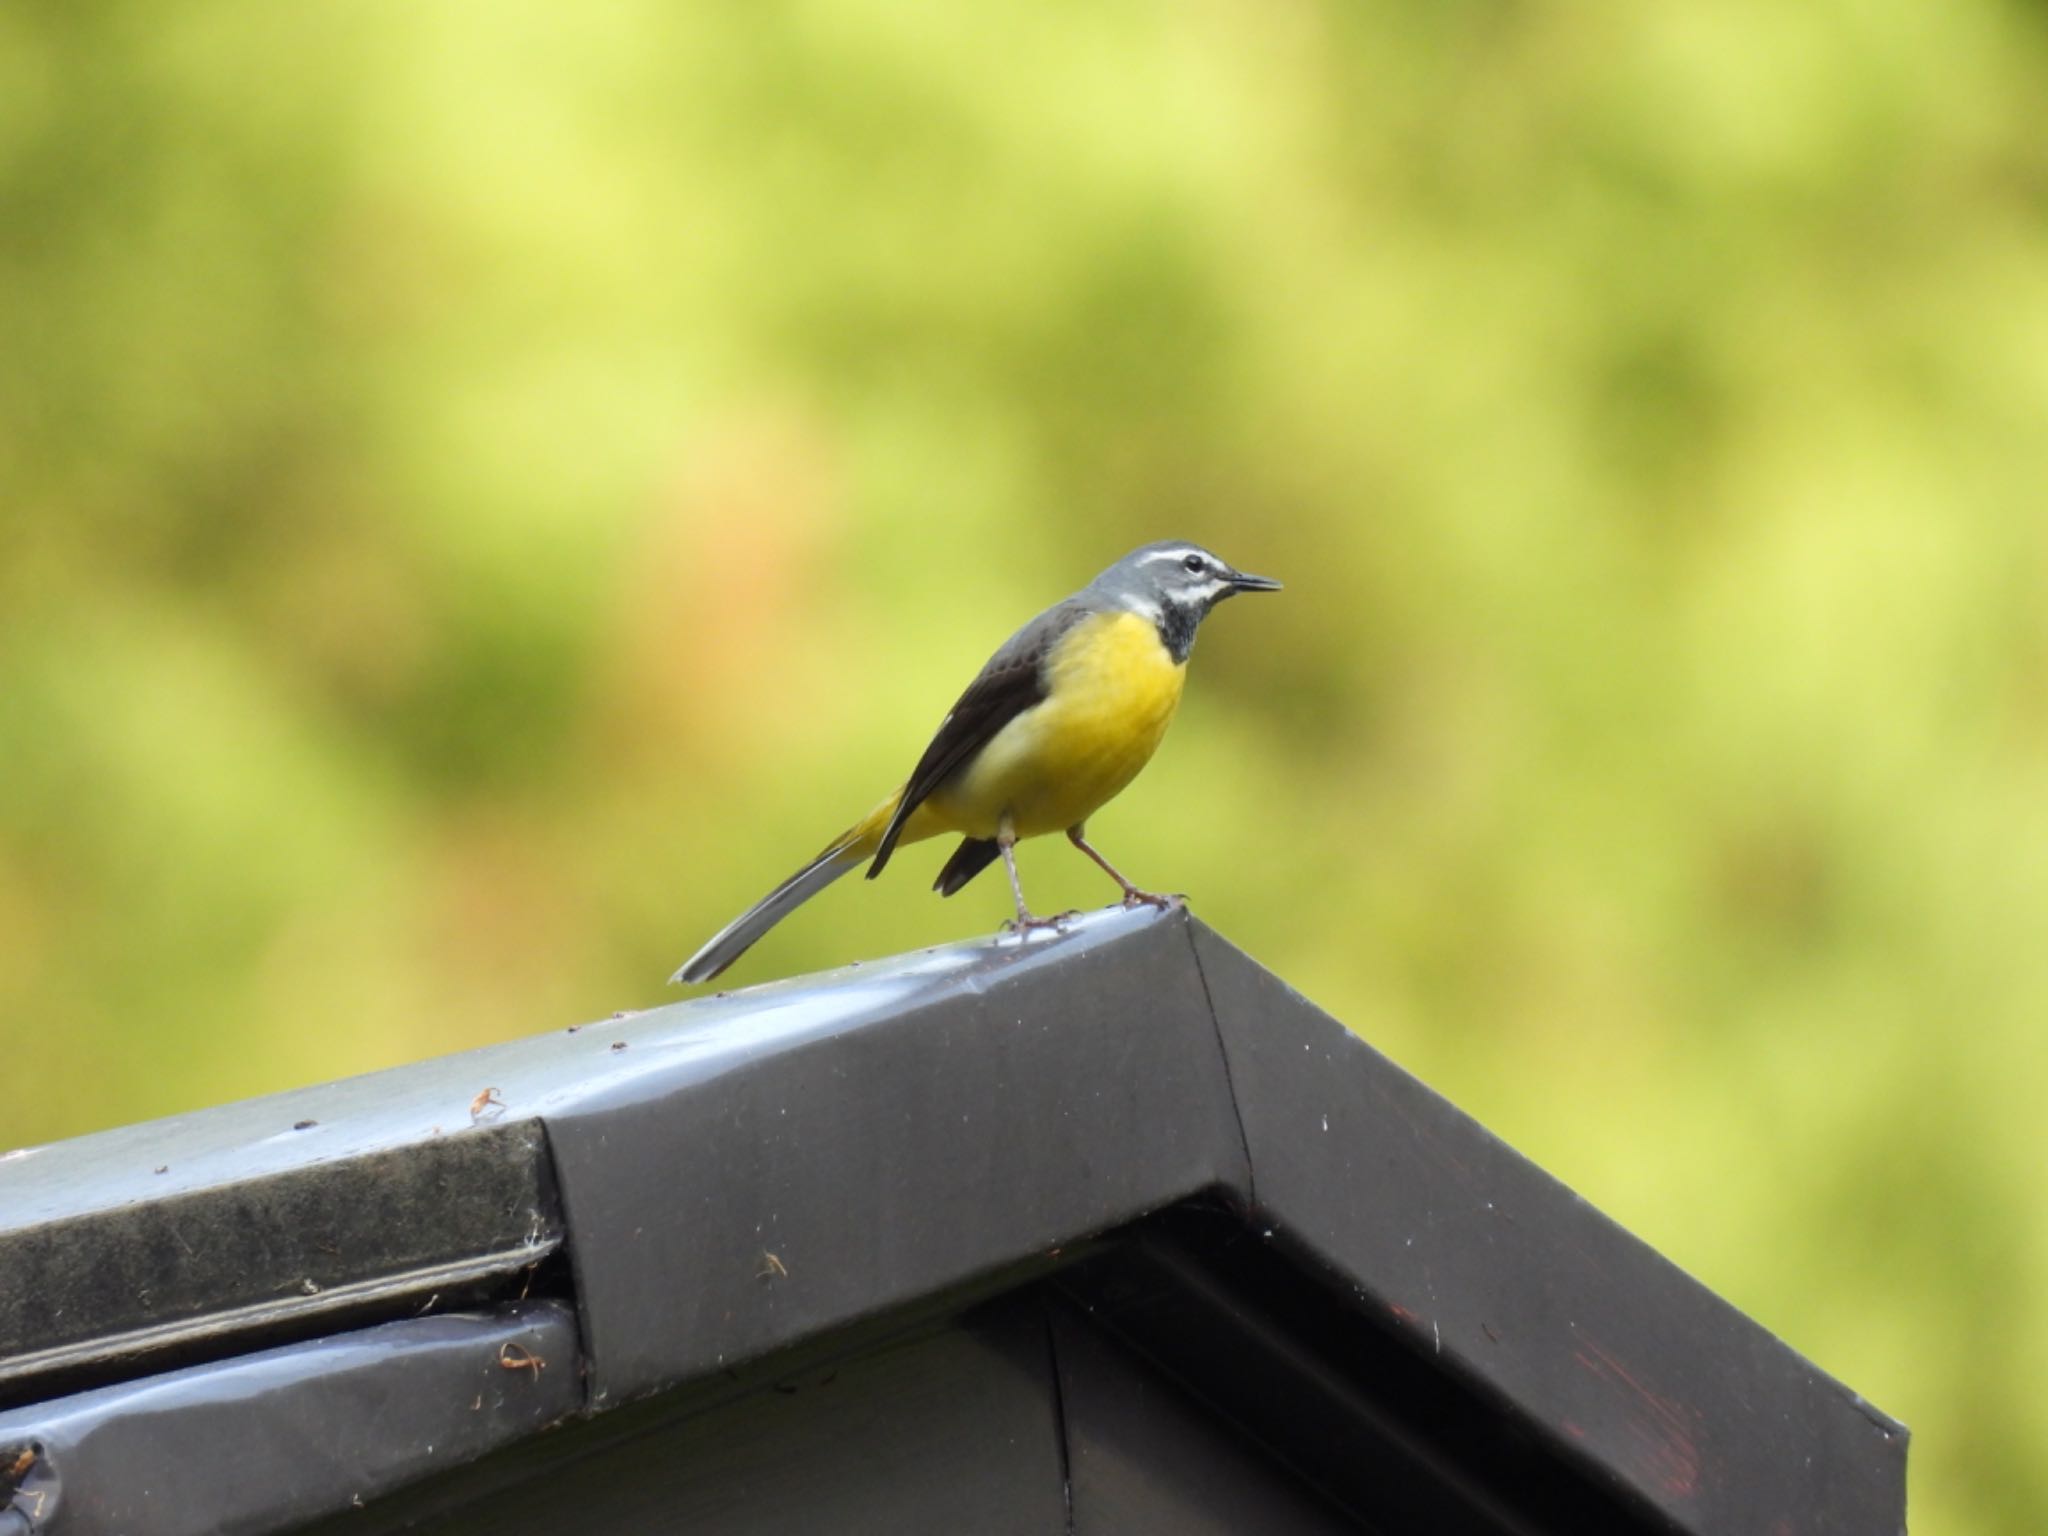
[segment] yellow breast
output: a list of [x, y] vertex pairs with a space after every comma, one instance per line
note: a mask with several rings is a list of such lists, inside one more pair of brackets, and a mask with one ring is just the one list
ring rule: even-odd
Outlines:
[[1186, 669], [1172, 659], [1151, 622], [1128, 611], [1090, 616], [1067, 633], [1050, 660], [1048, 698], [1009, 722], [954, 782], [932, 798], [933, 809], [952, 829], [981, 837], [994, 836], [1005, 813], [1019, 837], [1061, 831], [1079, 823], [1123, 789], [1153, 755], [1180, 701]]

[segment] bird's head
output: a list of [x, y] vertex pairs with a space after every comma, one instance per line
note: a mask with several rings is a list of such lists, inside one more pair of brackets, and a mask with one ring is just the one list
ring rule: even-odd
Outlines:
[[1156, 623], [1176, 660], [1184, 660], [1201, 621], [1216, 604], [1241, 592], [1278, 591], [1281, 582], [1237, 570], [1208, 550], [1186, 541], [1167, 541], [1140, 547], [1109, 567], [1091, 584], [1099, 595]]

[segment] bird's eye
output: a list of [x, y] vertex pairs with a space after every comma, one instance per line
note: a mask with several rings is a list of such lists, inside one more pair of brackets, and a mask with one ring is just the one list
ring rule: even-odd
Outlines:
[[1199, 574], [1205, 570], [1205, 560], [1200, 554], [1189, 554], [1182, 562], [1185, 569], [1190, 573]]

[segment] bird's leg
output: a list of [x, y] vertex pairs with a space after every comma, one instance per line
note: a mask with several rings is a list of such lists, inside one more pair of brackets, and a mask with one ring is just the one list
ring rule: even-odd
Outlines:
[[1043, 928], [1056, 928], [1062, 926], [1070, 913], [1046, 918], [1033, 915], [1026, 906], [1013, 850], [1016, 839], [1006, 818], [998, 830], [997, 843], [1006, 867], [1017, 910], [1017, 918], [1004, 925], [1021, 934]]
[[1120, 886], [1123, 892], [1123, 903], [1126, 907], [1142, 904], [1164, 909], [1185, 903], [1184, 895], [1151, 893], [1138, 888], [1125, 877], [1098, 851], [1084, 838], [1084, 824], [1077, 824], [1068, 829], [1067, 835], [1072, 844], [1089, 857]]

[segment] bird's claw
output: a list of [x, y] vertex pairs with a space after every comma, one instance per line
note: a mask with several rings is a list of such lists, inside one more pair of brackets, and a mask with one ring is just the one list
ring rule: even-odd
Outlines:
[[1169, 910], [1186, 905], [1187, 898], [1184, 893], [1154, 893], [1131, 888], [1124, 893], [1122, 905], [1126, 909], [1141, 905], [1153, 907], [1160, 910]]
[[1070, 909], [1061, 913], [1045, 916], [1025, 914], [1020, 917], [1003, 920], [1000, 931], [1023, 934], [1045, 929], [1064, 931], [1067, 923], [1081, 915], [1077, 909]]

